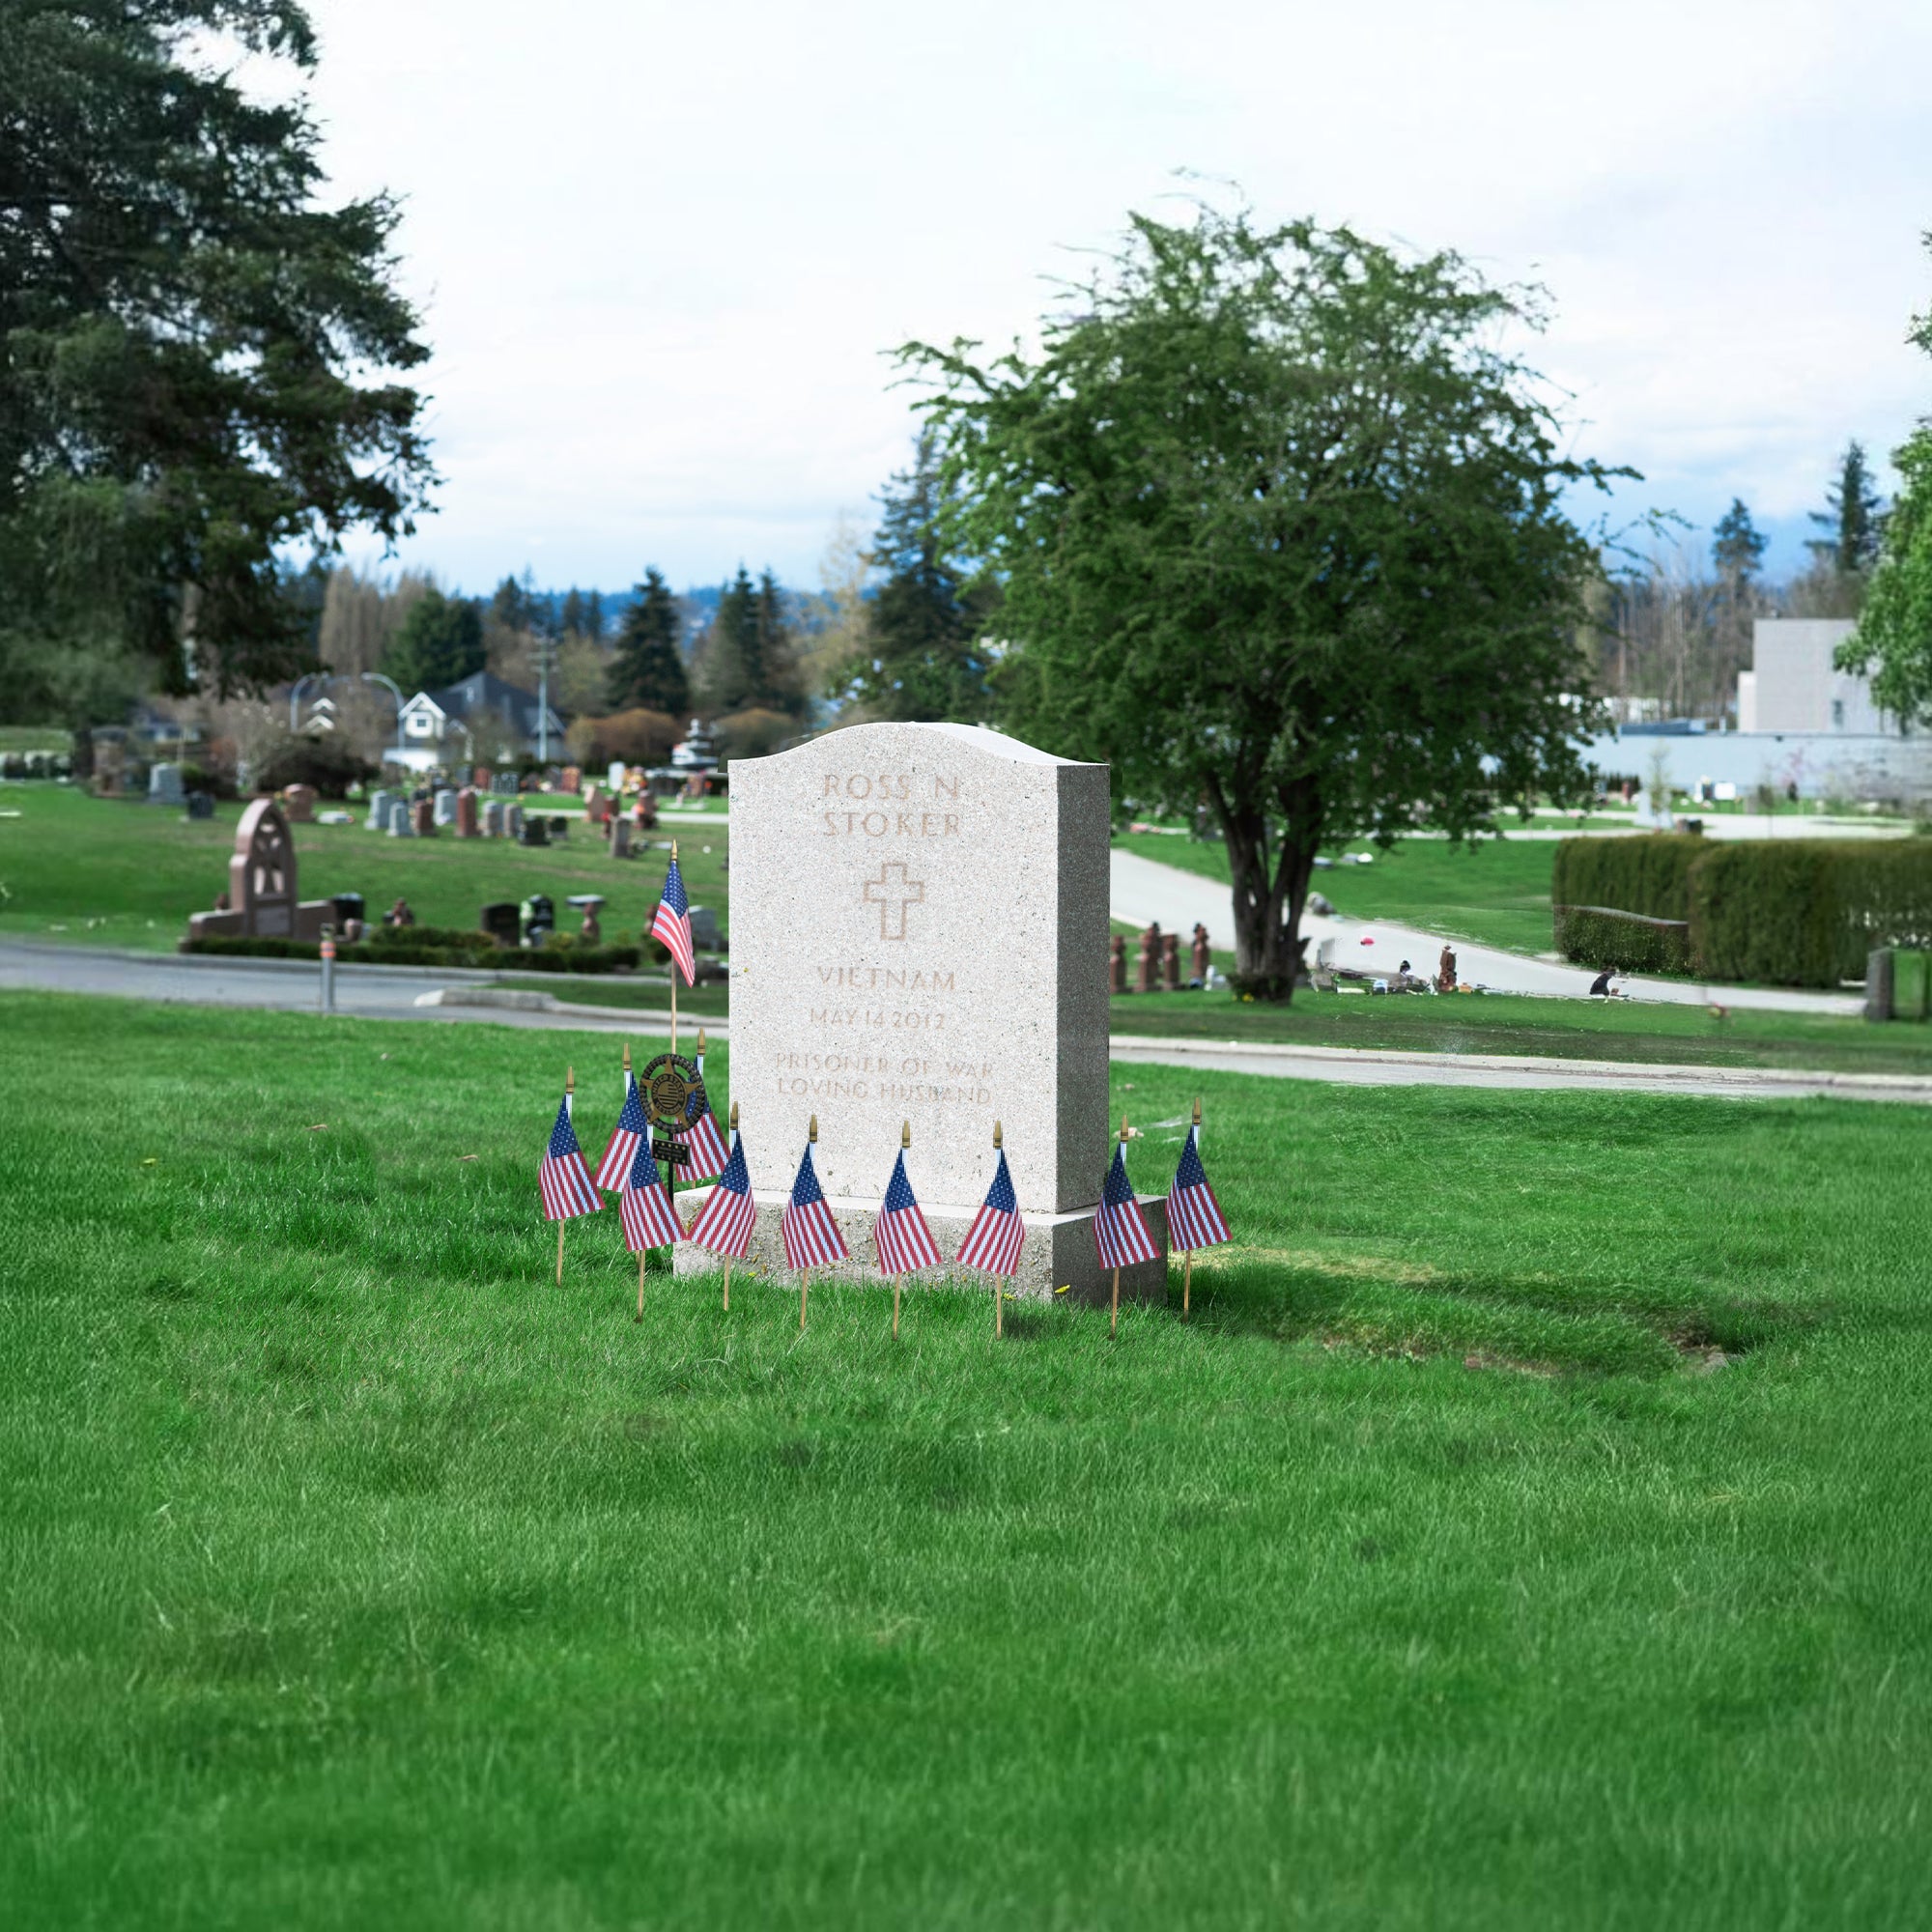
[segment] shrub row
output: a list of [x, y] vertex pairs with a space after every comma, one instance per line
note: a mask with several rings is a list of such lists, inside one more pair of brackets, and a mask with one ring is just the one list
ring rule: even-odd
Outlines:
[[[582, 946], [499, 950], [486, 934], [459, 934], [464, 945], [419, 944], [419, 934], [437, 928], [401, 928], [391, 937], [355, 944], [337, 944], [338, 960], [384, 965], [412, 965], [525, 972], [602, 974], [638, 967], [642, 950], [635, 945], [586, 948]], [[182, 941], [180, 950], [185, 952], [261, 957], [319, 959], [319, 942], [285, 937], [216, 935]]]
[[[1932, 838], [1873, 841], [1794, 839], [1712, 843], [1696, 836], [1662, 835], [1645, 838], [1570, 839], [1558, 843], [1552, 873], [1556, 944], [1571, 959], [1618, 970], [1689, 971], [1716, 980], [1828, 987], [1863, 977], [1867, 952], [1885, 946], [1932, 946]], [[1682, 923], [1649, 926], [1645, 920]]]

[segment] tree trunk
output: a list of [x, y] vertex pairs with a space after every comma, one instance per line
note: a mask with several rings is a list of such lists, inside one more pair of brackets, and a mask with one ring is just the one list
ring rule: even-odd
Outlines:
[[1281, 838], [1271, 840], [1265, 813], [1229, 809], [1217, 800], [1232, 874], [1237, 978], [1243, 990], [1258, 998], [1290, 1002], [1305, 946], [1298, 929], [1321, 836], [1314, 816], [1295, 813], [1287, 820]]

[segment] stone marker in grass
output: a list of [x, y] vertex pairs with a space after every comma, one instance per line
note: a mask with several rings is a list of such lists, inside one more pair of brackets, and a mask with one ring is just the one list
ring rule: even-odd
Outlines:
[[[1064, 1284], [1086, 1298], [1106, 1295], [1092, 1225], [1108, 1161], [1108, 778], [1105, 766], [1062, 760], [997, 733], [959, 724], [857, 725], [771, 757], [732, 761], [731, 1096], [741, 1107], [759, 1218], [751, 1262], [778, 1274], [780, 1211], [811, 1114], [818, 1115], [817, 1173], [854, 1258], [833, 1273], [878, 1279], [870, 1228], [907, 1119], [916, 1150], [907, 1171], [943, 1254], [952, 1257], [991, 1183], [997, 1117], [1027, 1235], [1014, 1293], [1043, 1297]], [[1123, 1293], [1157, 1297], [1165, 1288], [1165, 1258], [1122, 1271]], [[1158, 1200], [1146, 1203], [1164, 1254], [1165, 1217]], [[712, 1267], [708, 1257], [680, 1248], [680, 1268]], [[916, 1278], [951, 1280], [951, 1264]]]

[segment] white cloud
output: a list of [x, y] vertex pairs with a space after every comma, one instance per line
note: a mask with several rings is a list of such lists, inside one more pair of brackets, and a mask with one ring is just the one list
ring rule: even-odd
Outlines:
[[1176, 205], [1178, 167], [1239, 182], [1264, 215], [1308, 213], [1428, 247], [1456, 246], [1498, 278], [1546, 281], [1556, 314], [1535, 355], [1577, 398], [1581, 450], [1647, 472], [1640, 496], [1707, 523], [1738, 493], [1770, 522], [1812, 508], [1848, 435], [1885, 450], [1932, 404], [1932, 365], [1902, 342], [1908, 316], [1932, 298], [1919, 230], [1932, 225], [1932, 11], [1911, 5], [1390, 1], [1380, 7], [989, 0], [965, 13], [832, 0], [821, 6], [557, 0], [545, 11], [498, 0], [316, 0], [324, 61], [311, 91], [338, 188], [402, 194], [408, 284], [426, 303], [441, 506], [405, 554], [474, 588], [529, 561], [543, 582], [621, 584], [655, 561], [676, 582], [718, 580], [742, 558], [808, 583], [837, 511], [861, 507], [905, 455], [910, 418], [883, 353], [906, 338], [1026, 333], [1059, 275], [1118, 233], [1127, 209]]

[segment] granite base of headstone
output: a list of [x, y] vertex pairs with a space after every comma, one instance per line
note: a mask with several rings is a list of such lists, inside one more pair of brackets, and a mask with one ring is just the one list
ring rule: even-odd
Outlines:
[[[970, 725], [861, 724], [780, 753], [732, 763], [731, 1060], [758, 1219], [750, 1269], [796, 1290], [780, 1253], [780, 1217], [813, 1113], [818, 1117], [817, 1175], [856, 1260], [832, 1272], [878, 1284], [870, 1231], [899, 1146], [901, 1121], [912, 1125], [908, 1172], [942, 1252], [954, 1252], [992, 1181], [997, 1119], [1027, 1234], [1015, 1293], [1105, 1301], [1110, 1284], [1095, 1248], [1094, 1216], [1113, 1148], [1108, 1103], [1108, 774]], [[1128, 1298], [1159, 1298], [1167, 1289], [1165, 1199], [1142, 1197], [1160, 1253], [1121, 1274]], [[985, 1277], [946, 1264], [913, 1279], [986, 1287]], [[715, 1270], [714, 1258], [680, 1247], [679, 1271]], [[679, 1194], [680, 1211], [697, 1210], [701, 1189]]]

